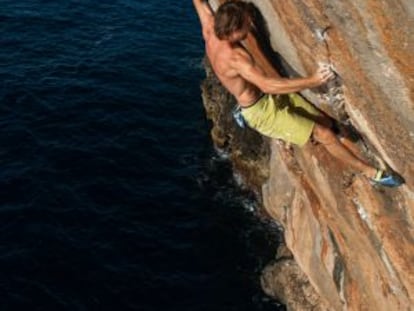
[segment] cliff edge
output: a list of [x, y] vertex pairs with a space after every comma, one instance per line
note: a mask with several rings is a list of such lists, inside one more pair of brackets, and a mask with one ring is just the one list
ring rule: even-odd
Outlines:
[[[268, 214], [283, 226], [287, 251], [270, 264], [263, 273], [262, 281], [265, 291], [283, 300], [291, 310], [414, 310], [414, 79], [414, 3], [409, 0], [368, 0], [362, 1], [340, 0], [252, 0], [268, 29], [268, 36], [261, 30], [260, 47], [248, 40], [245, 45], [253, 55], [266, 44], [271, 50], [266, 68], [277, 66], [288, 76], [307, 75], [315, 69], [318, 62], [330, 62], [340, 78], [323, 89], [304, 91], [303, 96], [337, 120], [339, 125], [352, 129], [356, 134], [361, 154], [377, 166], [390, 167], [405, 177], [406, 184], [396, 189], [374, 188], [366, 178], [357, 174], [329, 155], [321, 146], [308, 144], [303, 148], [289, 147], [277, 141], [264, 138], [249, 130], [238, 129], [231, 118], [233, 99], [224, 91], [207, 66], [207, 79], [203, 85], [203, 96], [208, 116], [213, 120], [212, 135], [217, 147], [228, 150], [236, 170], [240, 173], [245, 184], [258, 193]], [[289, 291], [287, 286], [277, 286], [281, 278], [296, 279], [296, 285]], [[212, 6], [216, 8], [220, 1], [209, 0]], [[272, 62], [271, 57], [277, 55], [279, 62]]]

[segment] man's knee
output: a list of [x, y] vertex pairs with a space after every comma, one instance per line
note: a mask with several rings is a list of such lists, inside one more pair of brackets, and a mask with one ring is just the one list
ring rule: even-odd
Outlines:
[[334, 125], [333, 119], [332, 119], [326, 115], [325, 114], [321, 114], [315, 119], [316, 123], [320, 125], [329, 129], [332, 129]]
[[333, 144], [338, 142], [336, 135], [335, 135], [331, 129], [321, 125], [317, 124], [315, 124], [313, 131], [313, 138], [318, 142], [322, 144], [327, 145]]

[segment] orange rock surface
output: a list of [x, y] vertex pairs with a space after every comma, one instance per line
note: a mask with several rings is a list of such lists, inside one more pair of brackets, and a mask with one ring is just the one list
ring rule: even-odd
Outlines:
[[[303, 96], [339, 121], [353, 126], [361, 136], [359, 146], [361, 153], [375, 165], [388, 166], [403, 175], [407, 183], [397, 189], [374, 188], [367, 179], [357, 174], [329, 155], [321, 146], [309, 144], [302, 148], [289, 150], [281, 143], [260, 138], [249, 132], [226, 128], [231, 120], [225, 118], [229, 110], [217, 107], [225, 103], [206, 104], [214, 121], [213, 136], [220, 148], [235, 141], [238, 147], [229, 148], [236, 168], [245, 176], [245, 180], [260, 193], [267, 213], [284, 227], [285, 242], [296, 262], [320, 298], [313, 310], [412, 310], [414, 305], [414, 33], [414, 2], [409, 0], [368, 0], [364, 1], [346, 0], [252, 0], [267, 24], [271, 48], [283, 58], [282, 67], [289, 75], [308, 75], [315, 69], [318, 62], [330, 62], [340, 77], [339, 82], [325, 88], [303, 92]], [[245, 45], [260, 64], [271, 74], [275, 74], [269, 58], [260, 59], [263, 38], [255, 39], [250, 36]], [[211, 0], [212, 7], [217, 7], [219, 1]], [[244, 141], [249, 141], [249, 146], [242, 146]], [[251, 147], [252, 140], [259, 148]], [[259, 149], [263, 154], [253, 152]], [[271, 283], [268, 275], [266, 281]]]

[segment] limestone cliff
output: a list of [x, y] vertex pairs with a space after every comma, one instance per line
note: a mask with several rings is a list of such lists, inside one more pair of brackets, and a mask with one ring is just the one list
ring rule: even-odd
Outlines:
[[[227, 150], [246, 184], [260, 194], [265, 210], [283, 226], [286, 246], [294, 256], [294, 262], [282, 253], [279, 260], [269, 265], [263, 276], [263, 285], [266, 291], [285, 301], [291, 310], [414, 310], [414, 31], [414, 1], [407, 0], [252, 0], [269, 29], [269, 43], [263, 30], [259, 28], [259, 44], [249, 39], [245, 46], [256, 56], [258, 47], [265, 49], [266, 42], [282, 61], [258, 60], [271, 72], [273, 64], [290, 76], [310, 74], [320, 61], [332, 63], [340, 79], [323, 89], [304, 92], [303, 96], [346, 126], [355, 128], [360, 136], [358, 145], [362, 154], [377, 165], [389, 166], [404, 176], [407, 184], [397, 189], [374, 188], [365, 177], [356, 174], [328, 154], [321, 146], [309, 144], [302, 148], [287, 149], [282, 143], [263, 138], [250, 131], [236, 128], [230, 116], [232, 98], [223, 92], [210, 73], [204, 85], [204, 99], [208, 114], [214, 121], [213, 136], [218, 146]], [[282, 289], [276, 287], [282, 273], [299, 281], [292, 293], [297, 296], [290, 300], [287, 285]], [[210, 0], [211, 6], [216, 7], [220, 1]]]

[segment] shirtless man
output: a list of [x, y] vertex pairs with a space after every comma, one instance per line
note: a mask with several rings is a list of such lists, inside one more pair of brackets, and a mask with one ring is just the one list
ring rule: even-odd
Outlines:
[[[336, 137], [327, 124], [331, 124], [330, 119], [322, 115], [311, 105], [295, 93], [302, 90], [319, 86], [334, 78], [334, 73], [327, 67], [321, 67], [313, 74], [304, 78], [287, 79], [273, 76], [267, 76], [246, 50], [240, 44], [247, 36], [250, 31], [252, 23], [248, 4], [241, 1], [229, 1], [221, 5], [214, 15], [206, 0], [192, 0], [201, 23], [206, 52], [208, 58], [215, 73], [222, 84], [236, 99], [242, 109], [241, 114], [249, 126], [264, 135], [282, 140], [302, 146], [308, 142], [311, 137], [326, 148], [328, 152], [375, 182], [387, 186], [398, 186], [403, 182], [395, 175], [386, 173], [371, 166], [365, 161], [358, 157]], [[274, 100], [277, 94], [288, 94], [280, 100]], [[319, 119], [324, 122], [315, 123], [314, 119]]]

